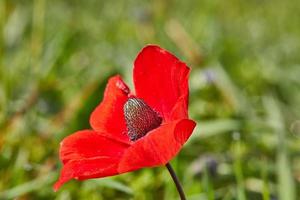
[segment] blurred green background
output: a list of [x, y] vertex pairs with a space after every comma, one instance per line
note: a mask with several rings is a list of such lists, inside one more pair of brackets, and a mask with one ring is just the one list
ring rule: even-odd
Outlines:
[[103, 90], [108, 78], [118, 72], [132, 88], [132, 65], [135, 57], [142, 47], [149, 43], [155, 43], [172, 52], [192, 68], [190, 80], [190, 117], [198, 121], [198, 125], [193, 135], [177, 157], [171, 163], [179, 176], [189, 200], [215, 199], [264, 200], [293, 200], [300, 199], [300, 12], [300, 2], [296, 0], [251, 0], [247, 1], [195, 0], [186, 1], [176, 0], [132, 1], [68, 0], [0, 0], [0, 199], [57, 199], [61, 200], [76, 199], [129, 199], [140, 200], [153, 199], [160, 200], [179, 199], [174, 185], [165, 167], [144, 169], [114, 177], [90, 180], [82, 182], [71, 181], [66, 184], [55, 194], [51, 188], [58, 176], [61, 165], [58, 159], [59, 141], [76, 130], [89, 128], [88, 120], [91, 112], [102, 99]]

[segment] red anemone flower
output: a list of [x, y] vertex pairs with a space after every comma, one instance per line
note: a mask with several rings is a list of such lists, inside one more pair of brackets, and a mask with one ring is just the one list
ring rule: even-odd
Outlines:
[[144, 47], [138, 55], [134, 63], [133, 78], [135, 89], [135, 93], [131, 93], [129, 89], [119, 75], [110, 78], [106, 87], [103, 100], [92, 113], [90, 119], [90, 124], [93, 130], [81, 130], [67, 137], [61, 142], [59, 155], [62, 162], [63, 166], [59, 179], [54, 185], [54, 189], [58, 190], [60, 186], [71, 179], [85, 180], [85, 179], [105, 177], [123, 173], [146, 167], [152, 167], [166, 164], [176, 155], [192, 133], [196, 123], [188, 118], [188, 98], [189, 94], [188, 85], [188, 78], [190, 69], [173, 55], [160, 47], [153, 45]]

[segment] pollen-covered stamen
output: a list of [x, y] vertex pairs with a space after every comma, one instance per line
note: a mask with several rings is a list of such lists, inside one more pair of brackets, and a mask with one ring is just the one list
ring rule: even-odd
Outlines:
[[158, 116], [158, 114], [149, 106], [141, 99], [133, 97], [132, 97], [128, 99], [128, 100], [124, 105], [124, 113], [127, 127], [128, 131], [128, 135], [131, 140], [134, 141], [142, 137], [147, 134], [150, 130], [157, 128], [161, 123], [162, 122], [162, 118]]

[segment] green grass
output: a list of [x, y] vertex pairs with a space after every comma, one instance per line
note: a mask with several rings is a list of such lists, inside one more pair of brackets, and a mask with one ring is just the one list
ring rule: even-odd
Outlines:
[[84, 1], [38, 0], [0, 0], [0, 199], [132, 199], [136, 200], [157, 199], [179, 199], [175, 187], [165, 168], [144, 169], [114, 177], [90, 180], [82, 182], [72, 181], [66, 184], [55, 194], [52, 189], [52, 185], [58, 176], [61, 165], [58, 159], [58, 150], [61, 139], [77, 130], [89, 128], [88, 120], [90, 113], [102, 98], [102, 94], [107, 80], [112, 75], [118, 73], [132, 86], [132, 65], [138, 51], [148, 43], [158, 44], [175, 54], [192, 68], [190, 80], [190, 116], [197, 121], [198, 125], [193, 135], [177, 157], [171, 162], [183, 185], [188, 198], [192, 200], [207, 199], [296, 200], [300, 195], [300, 120], [300, 4], [298, 0], [281, 1], [277, 0], [265, 1], [252, 0], [248, 1], [193, 0], [189, 1], [174, 0], [160, 1], [104, 1], [88, 0]]

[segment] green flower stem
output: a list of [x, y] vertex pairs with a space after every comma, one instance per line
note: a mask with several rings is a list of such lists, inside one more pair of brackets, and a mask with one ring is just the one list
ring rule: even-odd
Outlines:
[[176, 186], [178, 192], [180, 196], [181, 200], [186, 200], [186, 198], [182, 187], [177, 176], [176, 175], [176, 174], [172, 167], [168, 162], [166, 165], [166, 166]]

